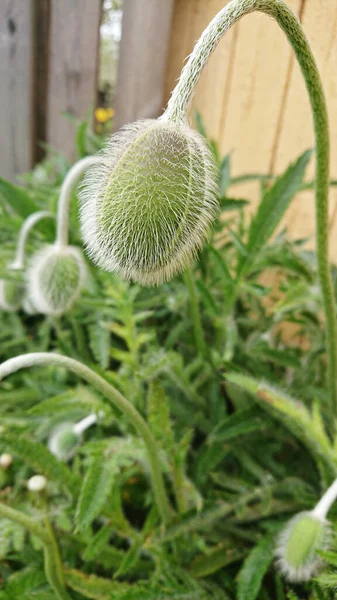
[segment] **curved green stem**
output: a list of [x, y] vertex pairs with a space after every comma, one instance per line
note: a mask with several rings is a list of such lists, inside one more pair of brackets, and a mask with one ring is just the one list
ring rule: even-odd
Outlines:
[[191, 269], [187, 269], [184, 273], [184, 277], [185, 283], [189, 293], [190, 306], [196, 346], [198, 354], [201, 356], [205, 356], [205, 342], [201, 319], [201, 318], [196, 288], [193, 276], [193, 273]]
[[80, 160], [74, 164], [67, 174], [62, 184], [57, 209], [57, 221], [56, 244], [63, 247], [68, 245], [69, 229], [69, 217], [70, 203], [74, 187], [78, 182], [80, 178], [84, 173], [86, 169], [93, 165], [96, 162], [100, 160], [98, 156], [89, 156]]
[[71, 358], [54, 353], [30, 353], [25, 355], [21, 355], [6, 361], [0, 365], [0, 380], [22, 368], [37, 366], [49, 366], [53, 365], [66, 368], [83, 379], [101, 393], [116, 407], [127, 417], [142, 438], [147, 449], [149, 462], [151, 470], [152, 482], [155, 498], [162, 518], [165, 524], [170, 520], [171, 512], [162, 474], [157, 445], [147, 424], [140, 414], [128, 400], [115, 388], [104, 379], [85, 365]]
[[15, 270], [20, 270], [24, 268], [25, 250], [29, 234], [31, 230], [41, 219], [48, 218], [52, 218], [55, 216], [53, 214], [47, 211], [39, 211], [32, 214], [26, 219], [21, 227], [19, 232], [17, 245], [15, 257], [13, 262], [10, 266], [10, 269]]
[[287, 37], [294, 51], [303, 74], [310, 100], [313, 116], [316, 146], [316, 180], [315, 191], [316, 213], [316, 236], [318, 268], [324, 306], [328, 363], [328, 381], [332, 410], [336, 411], [337, 403], [337, 330], [334, 296], [329, 264], [328, 249], [328, 198], [329, 176], [329, 137], [327, 109], [318, 68], [305, 35], [297, 18], [282, 0], [233, 0], [220, 11], [203, 32], [182, 72], [181, 77], [172, 95], [162, 119], [180, 122], [185, 120], [187, 108], [202, 70], [212, 52], [226, 31], [242, 17], [255, 11], [262, 12], [275, 19]]
[[57, 544], [54, 535], [51, 535], [49, 531], [42, 527], [35, 521], [31, 517], [0, 502], [0, 513], [1, 517], [8, 519], [17, 523], [39, 538], [43, 544], [44, 552], [44, 564], [46, 577], [56, 596], [60, 600], [72, 600], [65, 588], [63, 567]]

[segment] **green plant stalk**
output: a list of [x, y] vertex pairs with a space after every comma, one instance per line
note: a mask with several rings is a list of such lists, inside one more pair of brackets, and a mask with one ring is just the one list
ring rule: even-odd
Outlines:
[[162, 119], [179, 122], [186, 120], [186, 111], [203, 68], [212, 52], [228, 29], [242, 17], [256, 11], [262, 12], [275, 19], [287, 37], [295, 53], [305, 81], [311, 104], [315, 132], [316, 162], [315, 200], [316, 206], [316, 239], [318, 270], [324, 306], [328, 365], [328, 383], [332, 411], [336, 413], [337, 403], [337, 328], [332, 280], [330, 272], [328, 250], [328, 200], [329, 178], [329, 135], [327, 109], [319, 72], [307, 39], [297, 18], [282, 0], [233, 0], [220, 11], [203, 32], [182, 72], [179, 82], [173, 92]]
[[194, 334], [197, 351], [200, 356], [205, 356], [205, 342], [201, 319], [200, 309], [197, 294], [195, 283], [192, 270], [189, 267], [184, 273], [184, 278], [186, 286], [188, 290], [190, 303], [191, 314], [194, 331]]
[[24, 222], [19, 232], [15, 256], [13, 263], [10, 265], [10, 269], [15, 270], [20, 270], [24, 269], [25, 253], [26, 246], [29, 234], [33, 227], [41, 220], [45, 218], [54, 218], [53, 214], [47, 211], [39, 211], [30, 215]]
[[74, 359], [54, 353], [28, 353], [30, 354], [21, 355], [6, 361], [0, 365], [0, 380], [14, 372], [23, 368], [38, 366], [59, 366], [67, 369], [83, 379], [101, 393], [116, 407], [127, 417], [142, 438], [147, 449], [149, 462], [151, 471], [152, 483], [155, 497], [162, 519], [165, 524], [169, 522], [171, 515], [171, 511], [162, 474], [157, 445], [147, 424], [140, 414], [128, 400], [115, 388], [104, 379], [85, 365]]
[[62, 560], [61, 559], [59, 551], [54, 535], [51, 535], [49, 530], [43, 528], [30, 517], [21, 512], [14, 509], [0, 502], [0, 514], [3, 518], [8, 519], [17, 523], [28, 530], [32, 534], [38, 537], [42, 542], [44, 550], [44, 566], [46, 577], [56, 596], [60, 600], [72, 600], [65, 588]]

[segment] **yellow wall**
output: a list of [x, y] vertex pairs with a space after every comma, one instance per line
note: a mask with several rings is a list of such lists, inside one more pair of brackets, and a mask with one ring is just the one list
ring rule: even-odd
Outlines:
[[[209, 135], [219, 143], [222, 154], [232, 151], [233, 175], [250, 172], [277, 173], [281, 171], [304, 150], [314, 145], [312, 121], [307, 95], [298, 66], [293, 56], [286, 38], [275, 23], [264, 15], [254, 14], [246, 17], [233, 27], [219, 44], [204, 71], [198, 84], [192, 107], [191, 114], [197, 109], [202, 115]], [[287, 4], [299, 15], [319, 66], [327, 98], [331, 127], [331, 175], [337, 177], [337, 0], [286, 0]], [[178, 77], [185, 57], [189, 55], [197, 38], [208, 23], [227, 2], [223, 0], [175, 0], [175, 7], [166, 80], [166, 101]], [[313, 236], [315, 226], [313, 196], [312, 192], [303, 192], [296, 197], [285, 218], [290, 236]], [[332, 188], [330, 196], [331, 258], [337, 262], [337, 190]], [[259, 197], [257, 185], [251, 183], [232, 190], [234, 195], [240, 197], [245, 196], [255, 200]], [[311, 176], [315, 172], [311, 164]]]

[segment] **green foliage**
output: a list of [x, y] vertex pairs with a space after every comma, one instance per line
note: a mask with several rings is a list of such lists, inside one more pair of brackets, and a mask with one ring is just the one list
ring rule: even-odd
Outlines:
[[[257, 173], [232, 177], [232, 155], [221, 159], [215, 146], [211, 146], [220, 172], [218, 197], [223, 213], [214, 224], [214, 234], [193, 268], [192, 277], [206, 350], [201, 357], [195, 346], [195, 323], [183, 277], [156, 288], [143, 288], [101, 271], [87, 261], [88, 275], [83, 292], [69, 314], [60, 317], [0, 312], [0, 352], [2, 361], [19, 354], [36, 351], [59, 352], [78, 359], [100, 373], [122, 393], [146, 419], [156, 443], [171, 506], [173, 520], [163, 529], [149, 481], [149, 466], [143, 443], [123, 416], [112, 408], [96, 391], [62, 369], [50, 368], [21, 371], [1, 383], [0, 451], [13, 455], [13, 465], [0, 472], [0, 501], [33, 518], [54, 535], [61, 556], [68, 593], [75, 600], [84, 598], [136, 600], [289, 600], [332, 600], [336, 587], [337, 548], [324, 552], [325, 566], [317, 581], [291, 587], [276, 573], [272, 563], [276, 533], [293, 514], [313, 508], [323, 490], [337, 474], [336, 441], [326, 390], [326, 355], [315, 257], [303, 240], [289, 240], [279, 226], [284, 213], [298, 191], [313, 187], [304, 177], [311, 152], [305, 153], [277, 179]], [[0, 276], [5, 273], [22, 219], [36, 209], [54, 210], [60, 185], [69, 167], [64, 157], [55, 153], [24, 178], [25, 188], [0, 181]], [[0, 519], [0, 600], [54, 599], [44, 573], [41, 540], [10, 520]], [[96, 426], [86, 431], [75, 456], [66, 466], [48, 451], [48, 438], [56, 426], [81, 419], [93, 412], [101, 415]], [[77, 126], [77, 149], [80, 157], [97, 150], [101, 142], [84, 122]], [[245, 182], [254, 182], [261, 188], [261, 203], [250, 224], [244, 211], [249, 201], [243, 194]], [[52, 241], [53, 230], [47, 222], [33, 233], [28, 245], [29, 254]], [[49, 479], [45, 496], [35, 497], [27, 489], [27, 480], [38, 472]], [[71, 244], [81, 246], [75, 200], [70, 217]], [[337, 511], [331, 511], [331, 520], [334, 524]], [[199, 116], [199, 129], [206, 134]], [[335, 282], [337, 270], [331, 267]]]

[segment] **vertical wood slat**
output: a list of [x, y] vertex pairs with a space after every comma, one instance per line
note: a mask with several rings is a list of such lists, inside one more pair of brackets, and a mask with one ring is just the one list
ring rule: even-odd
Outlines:
[[140, 118], [153, 118], [158, 116], [163, 109], [164, 97], [164, 82], [171, 25], [173, 6], [173, 0], [141, 0], [124, 0], [121, 42], [115, 106], [116, 111], [115, 122], [115, 129], [119, 128], [124, 124]]
[[101, 0], [51, 0], [50, 50], [47, 118], [48, 122], [47, 137], [48, 143], [66, 155], [69, 159], [73, 159], [75, 154], [75, 138], [73, 125], [62, 113], [66, 113], [83, 120], [90, 115], [90, 110], [95, 108], [98, 59], [99, 27], [101, 16]]
[[33, 161], [33, 35], [34, 25], [33, 0], [9, 0], [0, 3], [0, 141], [0, 175], [14, 181], [16, 175], [31, 168]]
[[[313, 145], [313, 130], [307, 95], [297, 63], [291, 56], [291, 50], [286, 39], [275, 23], [264, 15], [253, 14], [242, 19], [236, 26], [236, 41], [228, 38], [229, 32], [221, 42], [208, 63], [197, 88], [192, 107], [201, 113], [209, 133], [219, 144], [223, 155], [231, 150], [234, 175], [258, 171], [266, 173], [272, 168], [276, 173], [280, 172], [305, 149]], [[332, 177], [337, 178], [337, 6], [335, 2], [326, 2], [323, 9], [321, 0], [286, 0], [287, 5], [302, 17], [303, 26], [319, 65], [327, 98], [330, 118], [332, 150], [331, 171]], [[210, 0], [206, 3], [201, 0], [175, 0], [174, 23], [180, 24], [176, 31], [172, 30], [166, 89], [171, 90], [174, 86], [183, 64], [183, 57], [190, 53], [197, 38], [213, 16], [226, 4], [225, 0]], [[284, 223], [292, 236], [313, 234], [315, 225], [313, 196], [311, 192], [298, 195], [286, 216]], [[336, 192], [331, 191], [331, 258], [337, 262], [337, 203]], [[259, 193], [258, 185], [247, 184], [230, 190], [233, 195], [249, 197], [256, 201]], [[188, 28], [194, 35], [180, 35]]]

